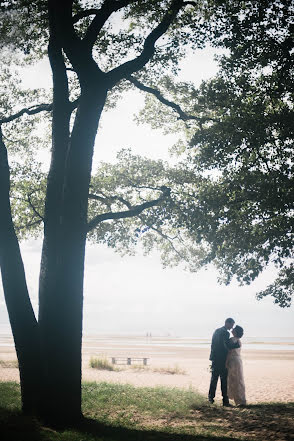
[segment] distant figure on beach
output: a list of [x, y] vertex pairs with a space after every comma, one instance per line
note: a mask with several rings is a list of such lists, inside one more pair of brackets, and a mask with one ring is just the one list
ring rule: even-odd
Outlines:
[[243, 327], [236, 325], [232, 331], [233, 337], [229, 339], [233, 344], [238, 343], [240, 347], [229, 350], [227, 357], [226, 365], [228, 372], [228, 395], [229, 399], [233, 399], [236, 405], [245, 406], [246, 404], [245, 385], [243, 371], [243, 365], [241, 355], [241, 347], [242, 345], [240, 340], [243, 335]]
[[228, 371], [226, 366], [226, 362], [227, 356], [230, 350], [235, 349], [240, 347], [239, 340], [236, 342], [231, 340], [229, 331], [233, 328], [235, 321], [231, 318], [227, 318], [223, 327], [216, 329], [212, 337], [210, 359], [212, 363], [211, 368], [211, 379], [208, 397], [209, 402], [213, 404], [214, 400], [219, 376], [220, 377], [221, 383], [221, 387], [223, 402], [223, 406], [230, 406], [227, 388], [227, 383]]

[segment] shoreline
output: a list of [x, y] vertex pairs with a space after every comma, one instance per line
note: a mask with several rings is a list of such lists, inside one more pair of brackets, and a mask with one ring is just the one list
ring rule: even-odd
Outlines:
[[[210, 380], [209, 363], [209, 347], [189, 347], [176, 345], [175, 339], [166, 339], [159, 337], [166, 345], [157, 345], [158, 341], [154, 342], [153, 338], [146, 344], [146, 337], [126, 338], [122, 336], [116, 337], [91, 336], [83, 338], [82, 355], [83, 359], [82, 366], [82, 375], [83, 381], [91, 381], [130, 384], [139, 387], [165, 386], [186, 389], [193, 388], [206, 396]], [[287, 402], [294, 401], [294, 350], [280, 350], [278, 344], [276, 349], [261, 350], [242, 348], [242, 354], [247, 397], [248, 403], [267, 402]], [[116, 371], [98, 370], [89, 367], [90, 357], [107, 358], [110, 362], [112, 357], [148, 358], [148, 366], [135, 368], [126, 365], [114, 366], [121, 370]], [[0, 360], [12, 363], [16, 358], [14, 347], [6, 345], [9, 339], [0, 337]], [[19, 381], [18, 369], [5, 367], [0, 365], [0, 381]], [[221, 400], [219, 384], [216, 399]]]

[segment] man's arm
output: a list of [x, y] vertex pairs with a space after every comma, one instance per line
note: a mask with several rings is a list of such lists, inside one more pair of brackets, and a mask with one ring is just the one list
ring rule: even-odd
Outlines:
[[224, 334], [223, 339], [223, 343], [226, 351], [227, 351], [238, 348], [240, 347], [239, 342], [233, 342], [233, 339], [230, 339], [229, 334], [227, 331]]
[[229, 338], [228, 344], [227, 347], [228, 345], [228, 350], [235, 349], [240, 347], [239, 341], [238, 341], [234, 343], [233, 341], [234, 340]]

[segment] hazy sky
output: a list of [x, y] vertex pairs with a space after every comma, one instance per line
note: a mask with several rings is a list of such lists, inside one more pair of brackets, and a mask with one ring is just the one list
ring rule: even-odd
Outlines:
[[[149, 331], [153, 334], [187, 336], [210, 336], [214, 328], [221, 325], [227, 316], [231, 316], [245, 328], [245, 336], [294, 336], [293, 321], [293, 309], [281, 309], [273, 304], [272, 299], [256, 302], [255, 292], [262, 289], [274, 279], [275, 269], [271, 268], [250, 286], [240, 287], [235, 283], [228, 287], [218, 285], [216, 271], [211, 267], [196, 274], [185, 272], [181, 268], [171, 269], [162, 269], [158, 255], [144, 257], [140, 251], [136, 257], [121, 257], [112, 250], [102, 246], [89, 245], [86, 252], [84, 326], [85, 333], [129, 333], [144, 334]], [[94, 165], [101, 160], [113, 161], [119, 149], [131, 147], [135, 153], [155, 158], [168, 159], [168, 148], [177, 140], [173, 135], [165, 136], [159, 131], [151, 131], [147, 125], [136, 126], [133, 122], [133, 111], [140, 108], [143, 103], [143, 96], [136, 91], [128, 94], [119, 103], [117, 108], [102, 117], [101, 131], [97, 134]], [[181, 78], [199, 83], [200, 81], [214, 75], [217, 69], [212, 50], [204, 50], [191, 57], [183, 63]], [[23, 256], [27, 272], [28, 284], [34, 306], [37, 310], [37, 289], [41, 247], [41, 240], [31, 240], [22, 244]], [[50, 71], [46, 60], [33, 69], [25, 78], [26, 86], [48, 86], [50, 82]], [[1, 286], [0, 291], [0, 325], [6, 325], [8, 321]]]

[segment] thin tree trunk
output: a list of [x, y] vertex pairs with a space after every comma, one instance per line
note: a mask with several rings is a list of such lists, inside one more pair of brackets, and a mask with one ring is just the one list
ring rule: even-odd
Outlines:
[[[57, 324], [60, 311], [58, 298], [62, 298], [62, 293], [57, 275], [60, 267], [60, 247], [62, 238], [61, 225], [63, 205], [63, 194], [66, 158], [69, 145], [69, 126], [71, 111], [66, 70], [62, 53], [59, 44], [55, 37], [50, 37], [48, 52], [53, 75], [53, 105], [52, 128], [52, 154], [50, 168], [47, 180], [44, 219], [44, 235], [39, 282], [39, 324], [42, 370], [41, 400], [38, 414], [48, 420], [53, 420], [50, 415], [59, 400], [59, 396], [54, 397], [54, 390], [59, 388], [59, 376], [58, 371], [56, 377], [50, 378], [52, 370], [51, 364], [58, 366], [55, 360], [58, 356], [60, 349], [55, 343], [60, 338]], [[52, 322], [50, 332], [47, 332], [44, 325], [49, 317]], [[46, 307], [55, 311], [56, 319], [47, 311]], [[61, 419], [63, 414], [59, 412], [59, 416]]]
[[10, 175], [6, 148], [2, 138], [1, 127], [0, 129], [0, 262], [4, 294], [18, 358], [21, 384], [22, 402], [23, 411], [27, 413], [34, 413], [39, 404], [40, 378], [40, 359], [38, 326], [30, 300], [26, 282], [24, 269], [19, 246], [12, 221], [9, 195], [10, 187]]

